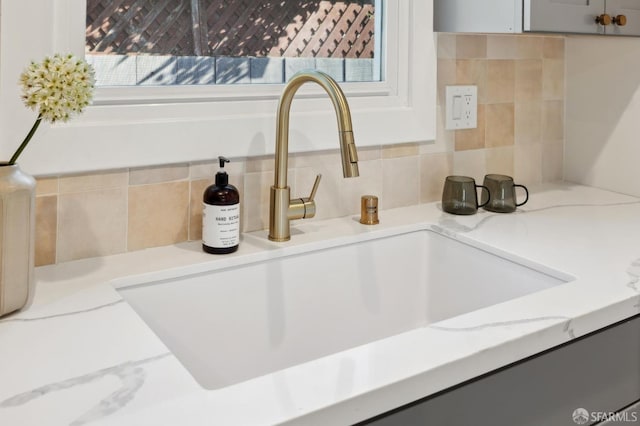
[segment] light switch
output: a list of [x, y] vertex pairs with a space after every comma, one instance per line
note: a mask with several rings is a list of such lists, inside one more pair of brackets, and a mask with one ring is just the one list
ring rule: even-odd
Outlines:
[[446, 86], [446, 109], [445, 113], [446, 117], [446, 129], [451, 130], [477, 128], [477, 86]]
[[452, 115], [454, 120], [460, 120], [462, 117], [462, 105], [463, 101], [461, 96], [454, 96], [453, 99]]

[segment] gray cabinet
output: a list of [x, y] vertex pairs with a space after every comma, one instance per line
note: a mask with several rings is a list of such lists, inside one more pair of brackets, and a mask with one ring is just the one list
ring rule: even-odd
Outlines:
[[522, 32], [523, 13], [522, 0], [434, 0], [434, 31], [442, 32], [515, 33]]
[[599, 34], [605, 33], [607, 26], [598, 24], [596, 18], [605, 13], [605, 0], [524, 0], [524, 7], [523, 26], [524, 31], [557, 32]]
[[574, 417], [586, 412], [588, 422], [579, 424], [595, 425], [604, 418], [597, 413], [621, 412], [625, 419], [638, 420], [627, 424], [640, 424], [640, 418], [637, 403], [640, 399], [640, 315], [621, 323], [502, 369], [364, 422], [359, 426], [414, 426], [437, 425], [457, 426], [480, 425], [503, 426], [575, 426]]
[[434, 0], [434, 31], [444, 32], [512, 33], [535, 32], [568, 33], [636, 36], [640, 35], [640, 0]]
[[606, 13], [613, 18], [624, 16], [626, 21], [626, 25], [622, 26], [615, 24], [607, 27], [606, 34], [621, 35], [636, 36], [640, 35], [640, 0], [606, 0]]

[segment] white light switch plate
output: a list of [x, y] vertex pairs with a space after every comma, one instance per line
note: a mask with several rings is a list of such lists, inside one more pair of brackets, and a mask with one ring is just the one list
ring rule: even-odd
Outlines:
[[446, 86], [446, 109], [445, 113], [446, 119], [446, 129], [450, 130], [469, 129], [477, 127], [477, 86], [470, 85], [466, 86], [455, 85], [457, 86]]

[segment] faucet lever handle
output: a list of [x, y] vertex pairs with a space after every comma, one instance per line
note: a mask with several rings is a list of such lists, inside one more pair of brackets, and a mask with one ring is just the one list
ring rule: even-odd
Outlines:
[[314, 184], [312, 188], [311, 193], [309, 197], [309, 201], [313, 201], [315, 197], [317, 191], [322, 177], [322, 174], [318, 174], [316, 177]]

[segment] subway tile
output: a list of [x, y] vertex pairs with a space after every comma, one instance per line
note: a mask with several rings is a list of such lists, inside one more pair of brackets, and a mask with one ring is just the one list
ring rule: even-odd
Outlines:
[[456, 58], [456, 34], [436, 33], [437, 53], [437, 58]]
[[456, 62], [456, 84], [461, 85], [469, 84], [482, 85], [486, 84], [487, 64], [488, 61], [484, 60], [470, 59], [458, 59]]
[[[447, 130], [445, 125], [445, 121], [444, 112], [442, 107], [436, 107], [436, 143], [444, 148], [444, 151], [454, 151], [455, 149], [456, 131], [452, 130]], [[421, 145], [420, 149], [421, 153], [427, 153], [425, 151], [429, 145]], [[479, 104], [479, 112], [481, 106]]]
[[486, 149], [486, 169], [487, 173], [500, 174], [511, 176], [514, 174], [514, 150], [513, 146], [507, 146], [503, 147], [491, 148]]
[[203, 161], [189, 164], [189, 177], [191, 180], [210, 179], [213, 177], [219, 168], [218, 160], [206, 160], [208, 161]]
[[58, 234], [57, 261], [62, 262], [91, 257], [110, 255], [126, 251], [127, 192], [125, 188], [116, 188], [85, 192], [61, 194], [58, 201]]
[[562, 141], [564, 138], [564, 101], [544, 101], [542, 104], [542, 142], [547, 143]]
[[58, 183], [59, 181], [57, 177], [36, 177], [36, 195], [40, 196], [41, 195], [52, 195], [58, 193]]
[[419, 148], [417, 143], [406, 143], [404, 144], [390, 145], [382, 148], [382, 159], [392, 158], [412, 156], [418, 156]]
[[60, 194], [92, 191], [108, 189], [123, 188], [127, 188], [128, 178], [128, 172], [124, 170], [101, 172], [64, 176], [59, 178], [58, 183], [58, 190]]
[[525, 185], [534, 185], [540, 183], [542, 180], [542, 159], [541, 144], [529, 144], [527, 145], [518, 145], [514, 146], [514, 179], [519, 183]]
[[481, 182], [484, 176], [487, 172], [486, 155], [487, 150], [483, 149], [474, 150], [455, 152], [453, 155], [453, 174], [473, 177], [477, 182]]
[[[229, 175], [229, 179], [230, 183], [237, 186], [240, 183], [234, 183], [236, 178], [241, 178], [245, 174], [246, 166], [246, 160], [239, 158], [230, 158], [230, 162], [225, 165], [225, 169]], [[219, 171], [219, 161], [216, 161], [215, 166], [215, 172]]]
[[380, 203], [383, 208], [394, 208], [418, 204], [420, 199], [419, 174], [419, 158], [415, 156], [413, 157], [405, 157], [385, 159], [382, 163], [382, 195], [380, 198]]
[[268, 171], [264, 172], [248, 173], [244, 176], [244, 194], [240, 194], [243, 206], [241, 225], [243, 232], [247, 232], [260, 230], [268, 228], [269, 224], [269, 216], [270, 188], [273, 184], [273, 172]]
[[542, 60], [518, 60], [516, 63], [515, 98], [516, 102], [521, 101], [537, 100], [542, 98], [543, 82], [543, 67]]
[[444, 181], [446, 177], [453, 173], [453, 153], [449, 152], [443, 153], [425, 154], [420, 156], [420, 202], [425, 203], [437, 201], [441, 199]]
[[516, 59], [518, 56], [518, 52], [517, 37], [510, 35], [487, 35], [487, 59]]
[[487, 67], [487, 76], [486, 103], [492, 103], [513, 102], [515, 90], [515, 62], [511, 60], [489, 60]]
[[457, 84], [457, 70], [456, 72], [457, 63], [455, 59], [438, 59], [437, 64], [437, 105], [445, 105], [446, 86]]
[[173, 244], [186, 241], [188, 237], [189, 186], [189, 182], [183, 181], [146, 185], [131, 186], [129, 190], [128, 209], [128, 231], [127, 246], [129, 251], [153, 247]]
[[57, 205], [58, 197], [55, 195], [36, 196], [36, 213], [35, 236], [35, 266], [54, 264], [56, 260], [57, 228]]
[[543, 48], [543, 57], [549, 59], [564, 59], [565, 53], [565, 41], [564, 37], [544, 37]]
[[[439, 144], [434, 140], [426, 140], [428, 141], [417, 142], [418, 146], [418, 155], [425, 154], [429, 154], [438, 152], [449, 151], [453, 151], [453, 146], [445, 148], [443, 145]], [[438, 137], [436, 134], [436, 138]]]
[[515, 144], [521, 144], [540, 143], [542, 130], [542, 101], [529, 101], [527, 102], [519, 102], [515, 104]]
[[456, 57], [460, 59], [474, 59], [478, 58], [483, 59], [487, 56], [487, 35], [473, 35], [456, 35]]
[[543, 51], [544, 37], [536, 36], [532, 36], [522, 35], [520, 36], [516, 36], [517, 50], [517, 57], [520, 59], [541, 59], [543, 56]]
[[190, 193], [189, 220], [188, 239], [191, 241], [202, 240], [202, 228], [203, 206], [203, 196], [206, 188], [213, 184], [213, 179], [200, 179], [198, 180], [194, 180], [190, 182]]
[[543, 82], [542, 97], [546, 100], [555, 99], [553, 100], [564, 99], [564, 60], [560, 59], [545, 59], [543, 63]]
[[185, 164], [180, 164], [178, 165], [170, 165], [146, 167], [131, 169], [129, 175], [129, 185], [142, 185], [159, 183], [177, 181], [187, 179], [189, 176], [189, 166]]
[[[269, 171], [274, 172], [275, 163], [274, 156], [259, 156], [257, 157], [252, 157], [247, 159], [245, 165], [245, 173], [256, 173]], [[293, 167], [295, 164], [295, 157], [290, 155], [288, 167]]]
[[370, 147], [361, 147], [357, 148], [358, 156], [359, 161], [368, 161], [377, 160], [382, 158], [382, 148], [379, 146], [374, 146]]
[[564, 158], [563, 145], [555, 143], [543, 143], [541, 146], [542, 151], [541, 170], [542, 175], [541, 178], [543, 182], [557, 181], [563, 179], [563, 162]]
[[486, 95], [487, 69], [487, 60], [456, 60], [456, 84], [461, 85], [474, 85], [478, 86], [478, 103], [482, 104], [485, 103]]
[[313, 152], [295, 155], [296, 160], [295, 163], [295, 168], [289, 165], [289, 169], [302, 168], [308, 167], [313, 168], [326, 168], [331, 169], [333, 168], [341, 170], [341, 157], [339, 149], [331, 150]]
[[[288, 172], [291, 177], [297, 169], [308, 168], [315, 171], [314, 175], [322, 172], [324, 180], [324, 169], [327, 173], [336, 174], [343, 178], [342, 161], [341, 155], [339, 149], [333, 150], [296, 154], [296, 158], [295, 167]], [[379, 147], [365, 147], [361, 148], [357, 148], [359, 167], [363, 162], [375, 160], [382, 158], [382, 149]], [[412, 143], [401, 146], [389, 146], [390, 152], [400, 155], [407, 150], [413, 150], [417, 152], [419, 148], [417, 143]], [[303, 186], [300, 190], [304, 193], [310, 189]], [[292, 184], [292, 190], [296, 187]]]
[[492, 104], [486, 105], [485, 114], [486, 135], [485, 138], [485, 147], [509, 146], [514, 144], [515, 113], [513, 103], [502, 103], [500, 104]]

